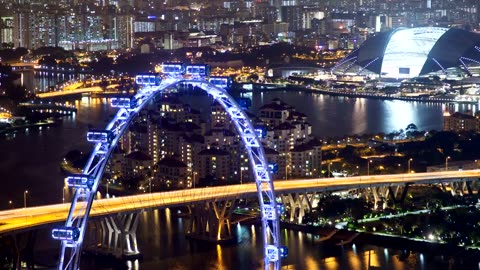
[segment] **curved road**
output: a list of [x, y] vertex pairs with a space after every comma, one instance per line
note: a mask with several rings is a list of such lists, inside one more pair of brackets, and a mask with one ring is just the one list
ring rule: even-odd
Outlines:
[[[96, 200], [93, 205], [90, 216], [100, 216], [123, 212], [135, 211], [140, 209], [173, 207], [188, 204], [194, 202], [219, 199], [254, 197], [258, 194], [254, 183], [247, 184], [201, 188], [136, 195]], [[293, 192], [326, 191], [332, 191], [390, 185], [396, 185], [408, 183], [425, 184], [458, 181], [480, 177], [480, 170], [469, 170], [465, 171], [455, 171], [424, 173], [384, 175], [361, 176], [340, 178], [328, 178], [304, 179], [281, 181], [275, 181], [275, 190], [277, 194]], [[52, 223], [65, 222], [71, 204], [67, 203], [17, 209], [5, 211], [0, 211], [0, 234], [29, 228]]]

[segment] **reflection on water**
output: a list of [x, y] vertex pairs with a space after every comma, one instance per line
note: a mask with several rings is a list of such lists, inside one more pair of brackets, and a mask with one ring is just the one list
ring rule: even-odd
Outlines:
[[[262, 269], [261, 244], [261, 239], [255, 236], [255, 230], [259, 230], [259, 226], [245, 225], [237, 225], [236, 233], [238, 240], [236, 244], [219, 245], [215, 244], [208, 244], [185, 238], [183, 232], [182, 219], [176, 215], [176, 211], [167, 210], [146, 211], [141, 217], [138, 233], [138, 243], [144, 259], [127, 262], [127, 268], [132, 269], [171, 269], [180, 270], [199, 269], [224, 270], [247, 269]], [[283, 260], [284, 269], [308, 270], [323, 269], [366, 269], [390, 269], [394, 270], [419, 269], [443, 269], [444, 263], [440, 263], [431, 257], [427, 260], [423, 254], [411, 254], [407, 257], [402, 256], [402, 251], [367, 245], [354, 245], [344, 247], [313, 242], [312, 234], [283, 229], [281, 233], [283, 242], [289, 249], [289, 256]], [[109, 264], [101, 263], [95, 258], [82, 257], [83, 264], [96, 269], [113, 269]]]
[[308, 120], [312, 125], [312, 130], [315, 135], [322, 137], [384, 132], [389, 133], [395, 130], [405, 129], [408, 124], [412, 123], [416, 124], [419, 130], [430, 130], [434, 129], [439, 130], [442, 128], [442, 115], [443, 111], [442, 104], [436, 103], [430, 103], [410, 102], [395, 100], [376, 100], [360, 98], [336, 97], [318, 94], [281, 91], [275, 92], [253, 93], [253, 107], [255, 111], [265, 103], [269, 103], [273, 98], [278, 98], [294, 107], [299, 111], [308, 115]]
[[55, 73], [32, 71], [26, 71], [24, 72], [20, 72], [20, 77], [17, 83], [21, 85], [25, 86], [26, 89], [35, 93], [44, 91], [48, 89], [49, 87], [53, 87], [60, 83], [66, 82], [75, 79], [83, 79], [85, 75], [81, 74], [71, 74]]
[[[257, 113], [261, 106], [277, 98], [294, 107], [298, 111], [307, 115], [308, 122], [312, 124], [312, 133], [319, 137], [339, 136], [380, 132], [389, 133], [393, 131], [406, 128], [408, 124], [413, 123], [421, 130], [441, 130], [443, 123], [442, 115], [446, 105], [438, 103], [431, 103], [411, 102], [395, 100], [377, 100], [361, 98], [336, 97], [319, 94], [284, 91], [275, 91], [271, 92], [257, 92], [248, 94], [252, 99], [252, 111]], [[184, 97], [186, 102], [197, 108], [203, 108], [202, 112], [206, 115], [209, 111], [204, 104], [210, 104], [211, 98], [196, 94]], [[457, 106], [459, 111], [467, 111], [468, 104]], [[474, 110], [479, 106], [469, 106]], [[238, 95], [234, 93], [234, 98]]]

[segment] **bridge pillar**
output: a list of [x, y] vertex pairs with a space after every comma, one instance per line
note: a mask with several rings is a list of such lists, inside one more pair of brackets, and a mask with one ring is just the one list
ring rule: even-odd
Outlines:
[[236, 203], [236, 199], [231, 200], [202, 202], [191, 204], [188, 207], [190, 218], [186, 225], [186, 236], [196, 239], [214, 242], [220, 242], [232, 240], [233, 238], [231, 227], [231, 216], [235, 208]]
[[384, 209], [388, 206], [387, 205], [388, 200], [387, 199], [390, 194], [390, 190], [389, 187], [385, 186], [380, 186], [382, 187], [372, 187], [371, 190], [374, 200], [374, 210], [377, 210], [380, 204], [382, 204], [382, 209]]
[[311, 212], [313, 207], [317, 207], [315, 206], [318, 205], [318, 199], [316, 199], [316, 192], [309, 193], [303, 192], [305, 193], [294, 194], [290, 193], [288, 194], [284, 194], [280, 195], [283, 204], [289, 209], [288, 216], [290, 222], [295, 222], [298, 224], [302, 224], [303, 217], [304, 217], [306, 212]]
[[388, 202], [390, 198], [394, 203], [403, 203], [407, 194], [409, 185], [408, 183], [404, 185], [384, 186], [367, 188], [363, 191], [368, 202], [373, 196], [374, 205], [374, 209], [376, 210], [381, 206], [383, 210], [388, 207]]
[[472, 185], [473, 181], [469, 181], [465, 180], [466, 181], [456, 182], [452, 182], [450, 183], [451, 191], [452, 196], [458, 195], [462, 196], [466, 194], [471, 195], [473, 194]]
[[139, 215], [143, 211], [136, 211], [138, 212], [120, 213], [104, 217], [90, 222], [90, 229], [91, 233], [90, 238], [91, 245], [88, 245], [88, 250], [97, 254], [112, 255], [117, 258], [122, 258], [135, 257], [140, 255], [137, 243], [136, 231], [138, 226]]

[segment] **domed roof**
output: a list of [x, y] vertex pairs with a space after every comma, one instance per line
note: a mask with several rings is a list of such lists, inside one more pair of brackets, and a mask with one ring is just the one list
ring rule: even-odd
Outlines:
[[440, 71], [452, 67], [465, 66], [473, 63], [480, 64], [480, 35], [478, 34], [455, 28], [450, 29], [435, 27], [421, 27], [417, 28], [400, 28], [393, 31], [378, 33], [374, 36], [368, 39], [356, 50], [351, 53], [341, 61], [337, 65], [334, 69], [338, 72], [351, 72], [355, 66], [359, 74], [365, 70], [381, 75], [381, 77], [398, 79], [415, 77], [432, 72]]

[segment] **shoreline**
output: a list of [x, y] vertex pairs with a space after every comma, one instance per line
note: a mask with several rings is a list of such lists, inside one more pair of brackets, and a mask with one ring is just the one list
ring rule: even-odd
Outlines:
[[49, 122], [35, 123], [27, 124], [19, 126], [10, 127], [0, 130], [0, 135], [4, 135], [6, 136], [17, 131], [24, 130], [31, 128], [36, 128], [56, 126], [60, 124], [58, 121], [47, 121]]
[[[340, 247], [358, 245], [370, 245], [392, 249], [396, 249], [400, 246], [405, 247], [401, 250], [419, 253], [434, 254], [437, 256], [460, 257], [459, 258], [469, 257], [480, 252], [480, 248], [464, 246], [458, 246], [446, 243], [434, 242], [426, 240], [415, 239], [396, 235], [390, 235], [382, 233], [373, 233], [369, 232], [330, 228], [308, 225], [301, 225], [280, 221], [280, 228], [306, 233], [310, 233], [319, 236], [320, 240], [313, 240], [318, 244], [323, 244], [334, 247]], [[259, 225], [260, 221], [260, 217], [250, 219], [240, 223], [249, 225], [254, 224]]]
[[399, 236], [379, 233], [374, 233], [359, 231], [354, 231], [343, 229], [339, 230], [334, 228], [328, 228], [305, 225], [292, 224], [285, 222], [281, 222], [281, 227], [291, 230], [319, 235], [321, 239], [316, 241], [317, 244], [324, 244], [333, 247], [340, 247], [358, 245], [370, 245], [392, 249], [397, 249], [401, 246], [403, 251], [407, 253], [411, 252], [436, 256], [445, 256], [449, 258], [457, 258], [463, 260], [469, 261], [468, 263], [478, 264], [478, 260], [472, 260], [480, 251], [480, 249], [459, 246], [443, 243], [420, 240]]
[[[309, 93], [314, 93], [327, 95], [332, 96], [336, 96], [354, 98], [363, 98], [385, 100], [394, 100], [409, 101], [429, 103], [446, 103], [469, 104], [476, 104], [480, 103], [480, 102], [465, 102], [457, 101], [452, 98], [433, 98], [424, 96], [416, 97], [399, 96], [389, 95], [381, 95], [373, 93], [355, 93], [343, 91], [336, 91], [318, 88], [310, 88], [300, 85], [289, 85], [267, 84], [252, 84], [252, 90], [248, 90], [238, 87], [231, 90], [243, 93], [255, 92], [258, 91], [262, 92], [271, 91], [301, 91]], [[237, 84], [240, 86], [245, 84], [241, 84]]]

